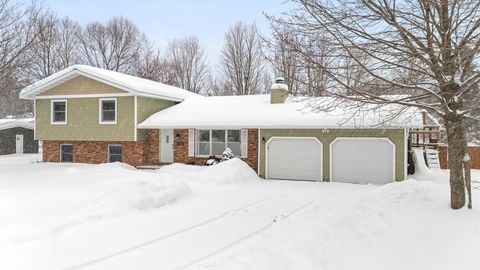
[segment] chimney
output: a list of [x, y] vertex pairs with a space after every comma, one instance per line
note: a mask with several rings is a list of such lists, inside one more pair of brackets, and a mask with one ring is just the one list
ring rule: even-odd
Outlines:
[[288, 96], [288, 87], [284, 82], [284, 78], [280, 77], [278, 77], [275, 81], [275, 82], [271, 87], [270, 94], [271, 100], [270, 98], [271, 104], [273, 104], [284, 103], [286, 99]]

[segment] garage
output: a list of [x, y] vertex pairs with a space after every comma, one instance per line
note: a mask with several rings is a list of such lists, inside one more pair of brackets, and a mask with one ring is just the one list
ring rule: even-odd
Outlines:
[[311, 137], [272, 137], [266, 144], [267, 151], [266, 152], [266, 165], [267, 179], [299, 180], [314, 181], [322, 181], [322, 144], [317, 138]]
[[342, 182], [366, 184], [385, 184], [395, 181], [395, 145], [387, 138], [337, 138], [330, 144], [330, 167], [331, 165], [330, 178], [332, 182]]

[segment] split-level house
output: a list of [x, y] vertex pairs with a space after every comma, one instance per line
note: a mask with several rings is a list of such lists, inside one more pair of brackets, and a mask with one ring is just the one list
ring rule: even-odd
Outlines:
[[[34, 100], [35, 106], [35, 139], [43, 141], [43, 162], [67, 162], [98, 163], [120, 161], [136, 166], [157, 165], [175, 162], [201, 165], [211, 155], [220, 156], [226, 148], [230, 148], [236, 156], [242, 159], [264, 178], [321, 181], [331, 181], [380, 184], [405, 179], [407, 174], [407, 141], [409, 128], [422, 126], [421, 115], [414, 110], [394, 110], [393, 105], [386, 109], [372, 107], [367, 110], [352, 111], [351, 107], [337, 106], [324, 111], [323, 106], [332, 106], [331, 98], [300, 98], [289, 95], [287, 87], [281, 80], [273, 84], [270, 93], [262, 95], [205, 97], [171, 86], [133, 76], [83, 65], [75, 65], [42, 80], [22, 90], [21, 98]], [[390, 117], [393, 110], [395, 117]]]

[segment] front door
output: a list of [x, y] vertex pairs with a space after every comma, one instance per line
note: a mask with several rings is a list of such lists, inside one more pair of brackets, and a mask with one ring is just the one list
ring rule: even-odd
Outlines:
[[23, 154], [23, 135], [21, 134], [17, 134], [16, 137], [16, 154]]
[[161, 129], [160, 132], [160, 162], [163, 163], [173, 163], [173, 130], [171, 129]]

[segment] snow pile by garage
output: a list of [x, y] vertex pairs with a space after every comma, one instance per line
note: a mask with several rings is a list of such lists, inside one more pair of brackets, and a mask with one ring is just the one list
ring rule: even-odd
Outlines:
[[157, 173], [175, 175], [189, 184], [212, 185], [212, 186], [221, 185], [242, 184], [258, 182], [260, 179], [254, 170], [247, 164], [238, 158], [234, 158], [215, 165], [209, 166], [199, 166], [180, 164], [178, 163], [162, 167]]

